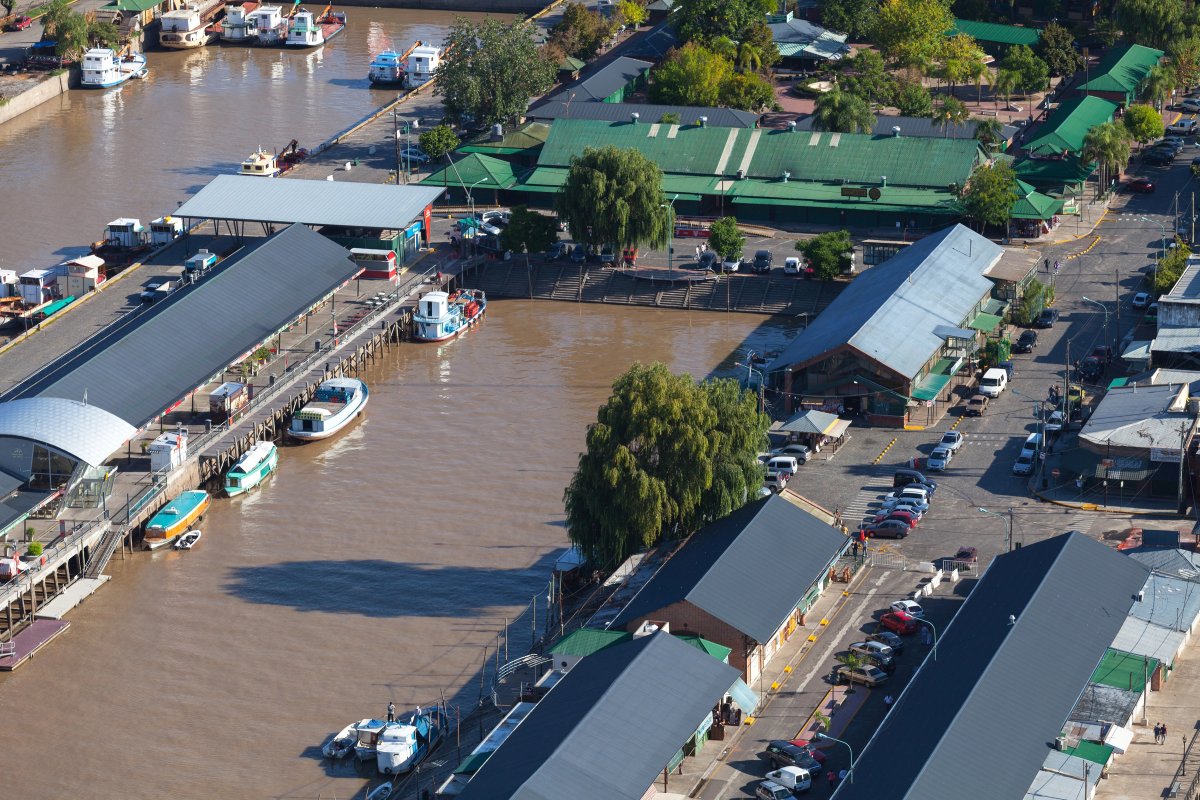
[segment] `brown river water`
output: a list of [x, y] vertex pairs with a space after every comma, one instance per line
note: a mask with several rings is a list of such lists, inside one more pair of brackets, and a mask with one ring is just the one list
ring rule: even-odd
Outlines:
[[350, 798], [364, 783], [350, 763], [329, 767], [316, 750], [329, 733], [358, 718], [382, 715], [389, 698], [401, 709], [436, 701], [440, 690], [469, 709], [477, 698], [482, 648], [544, 588], [553, 559], [566, 545], [561, 498], [594, 415], [616, 376], [636, 360], [660, 360], [696, 376], [734, 374], [747, 349], [776, 350], [792, 335], [779, 320], [752, 315], [634, 309], [540, 301], [496, 301], [483, 325], [456, 342], [396, 347], [364, 376], [373, 392], [364, 420], [333, 441], [282, 449], [279, 471], [262, 490], [244, 499], [216, 501], [204, 524], [205, 537], [193, 552], [142, 553], [109, 563], [113, 581], [70, 615], [71, 629], [18, 672], [0, 680], [0, 751], [5, 757], [4, 797]]

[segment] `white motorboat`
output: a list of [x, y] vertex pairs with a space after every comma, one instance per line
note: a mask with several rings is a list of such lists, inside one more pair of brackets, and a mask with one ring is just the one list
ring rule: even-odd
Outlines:
[[359, 759], [366, 759], [374, 756], [376, 752], [376, 747], [380, 737], [386, 727], [390, 723], [377, 719], [365, 719], [356, 724], [355, 728], [356, 740], [354, 746], [354, 752]]
[[348, 725], [330, 739], [322, 748], [322, 752], [325, 757], [340, 759], [354, 752], [357, 741], [357, 729], [360, 724], [369, 723], [371, 720], [362, 720]]
[[119, 56], [111, 48], [92, 48], [85, 53], [81, 67], [80, 87], [85, 88], [108, 88], [120, 85], [131, 78], [142, 78], [147, 74], [146, 57], [142, 54]]
[[198, 529], [192, 529], [179, 537], [174, 544], [174, 548], [178, 550], [189, 550], [193, 548], [202, 536], [202, 531]]
[[174, 544], [181, 538], [182, 534], [176, 536], [160, 538], [147, 538], [143, 540], [143, 544], [146, 549], [153, 551], [161, 549]]
[[368, 399], [368, 388], [366, 383], [358, 379], [341, 377], [329, 380], [320, 384], [310, 401], [293, 416], [288, 431], [291, 437], [303, 441], [324, 439], [335, 434], [351, 422], [364, 408]]
[[405, 722], [388, 723], [376, 743], [377, 767], [382, 774], [404, 774], [416, 767], [440, 742], [446, 728], [444, 716], [440, 708], [434, 708], [423, 713], [419, 707]]
[[264, 4], [253, 10], [247, 17], [247, 23], [256, 43], [260, 45], [271, 46], [278, 46], [283, 44], [287, 36], [287, 21], [283, 14], [281, 6]]
[[393, 790], [393, 784], [390, 780], [378, 785], [367, 794], [365, 800], [387, 800], [392, 796]]

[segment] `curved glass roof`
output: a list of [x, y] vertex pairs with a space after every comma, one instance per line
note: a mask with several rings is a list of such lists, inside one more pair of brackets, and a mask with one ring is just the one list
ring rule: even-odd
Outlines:
[[0, 435], [27, 439], [50, 446], [92, 466], [100, 465], [136, 433], [136, 427], [97, 406], [65, 398], [39, 397], [0, 402]]

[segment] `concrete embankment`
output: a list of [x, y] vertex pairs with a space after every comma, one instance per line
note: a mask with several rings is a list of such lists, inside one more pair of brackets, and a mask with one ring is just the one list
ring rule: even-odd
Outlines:
[[61, 95], [70, 89], [75, 82], [75, 72], [62, 72], [56, 75], [52, 75], [29, 89], [8, 99], [0, 108], [0, 125], [45, 102]]
[[528, 13], [542, 10], [546, 4], [544, 0], [339, 0], [337, 6], [388, 8], [406, 8], [466, 12], [517, 13]]

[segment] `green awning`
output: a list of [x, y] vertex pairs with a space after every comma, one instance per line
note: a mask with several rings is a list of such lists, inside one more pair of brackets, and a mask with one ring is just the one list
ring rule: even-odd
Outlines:
[[488, 750], [488, 751], [472, 753], [454, 770], [454, 774], [463, 774], [472, 775], [479, 770], [494, 750]]
[[695, 634], [689, 634], [675, 637], [708, 654], [719, 661], [726, 663], [732, 649], [707, 640]]
[[984, 313], [980, 313], [968, 324], [968, 328], [985, 333], [991, 333], [999, 326], [1002, 321], [1001, 317], [996, 315]]
[[1107, 766], [1115, 749], [1110, 745], [1084, 740], [1077, 745], [1063, 750], [1064, 754], [1077, 757], [1102, 766]]
[[937, 398], [939, 394], [946, 386], [950, 382], [951, 375], [930, 374], [925, 376], [914, 389], [912, 393], [913, 400], [927, 401], [931, 401]]
[[68, 297], [55, 301], [43, 309], [41, 313], [47, 318], [71, 304], [76, 299], [73, 295]]

